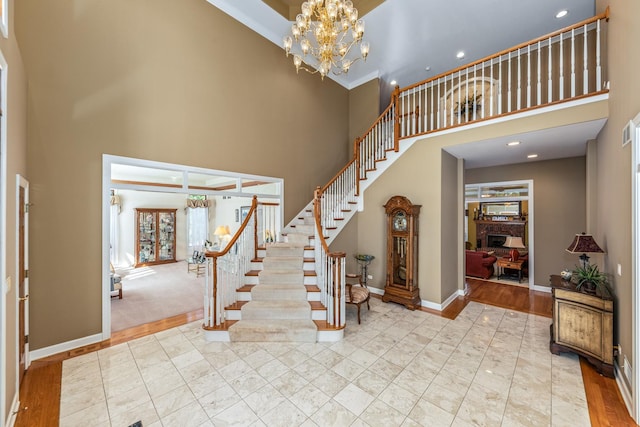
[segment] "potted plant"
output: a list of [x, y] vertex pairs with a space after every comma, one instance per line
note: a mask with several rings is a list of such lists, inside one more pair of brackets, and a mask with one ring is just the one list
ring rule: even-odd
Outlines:
[[606, 273], [600, 272], [597, 265], [587, 264], [583, 266], [577, 266], [573, 273], [576, 285], [576, 289], [589, 293], [595, 293], [598, 289], [602, 294], [611, 293], [608, 277]]

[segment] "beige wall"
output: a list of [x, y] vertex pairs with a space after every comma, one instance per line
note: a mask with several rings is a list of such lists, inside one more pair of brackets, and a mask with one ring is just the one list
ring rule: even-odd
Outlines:
[[[462, 230], [460, 225], [464, 213], [461, 209], [461, 202], [459, 198], [463, 186], [458, 177], [458, 159], [443, 150], [441, 156], [441, 180], [442, 184], [441, 203], [441, 221], [442, 238], [440, 243], [442, 268], [441, 281], [441, 302], [457, 291], [460, 277], [458, 267]], [[427, 273], [423, 271], [423, 277]], [[423, 237], [428, 239], [428, 235]]]
[[[579, 262], [578, 257], [565, 252], [576, 233], [589, 231], [586, 227], [586, 157], [569, 158], [516, 164], [496, 167], [470, 169], [465, 172], [465, 184], [489, 182], [521, 180], [533, 179], [533, 204], [528, 206], [525, 211], [529, 214], [527, 228], [530, 230], [533, 209], [534, 275], [536, 285], [549, 286], [549, 275], [558, 273], [566, 268], [571, 269]], [[599, 261], [594, 257], [593, 262]]]
[[10, 277], [13, 285], [10, 291], [5, 295], [6, 301], [6, 311], [0, 314], [2, 318], [0, 322], [4, 327], [5, 335], [1, 337], [6, 346], [6, 351], [1, 358], [5, 361], [6, 372], [2, 372], [0, 380], [5, 386], [6, 394], [0, 398], [4, 399], [4, 406], [5, 412], [1, 414], [2, 420], [7, 420], [11, 406], [12, 401], [18, 392], [16, 385], [17, 380], [16, 373], [17, 362], [16, 355], [16, 334], [17, 276], [16, 231], [17, 227], [16, 206], [16, 173], [27, 178], [26, 133], [26, 109], [27, 95], [26, 82], [22, 60], [14, 33], [14, 21], [13, 17], [14, 1], [10, 0], [8, 9], [9, 13], [9, 31], [8, 38], [0, 37], [0, 50], [7, 64], [7, 69], [1, 72], [6, 73], [7, 83], [7, 109], [3, 112], [7, 118], [7, 127], [6, 176], [0, 177], [0, 182], [6, 189], [6, 229], [0, 231], [0, 235], [4, 236], [6, 252], [4, 261], [6, 266], [5, 277]]
[[34, 203], [31, 244], [32, 268], [32, 350], [101, 332], [101, 159], [102, 153], [285, 178], [285, 222], [311, 200], [314, 188], [327, 182], [348, 160], [344, 148], [348, 141], [348, 91], [330, 80], [297, 72], [281, 49], [202, 0], [172, 1], [168, 0], [55, 2], [32, 0], [16, 4], [16, 29], [29, 80], [29, 135], [28, 162]]
[[379, 98], [380, 100], [380, 82], [377, 78], [355, 88], [349, 92], [349, 142], [351, 143], [349, 147], [349, 156], [353, 157], [354, 142], [357, 137], [361, 137], [373, 124], [379, 115], [380, 111]]
[[[606, 252], [604, 259], [604, 269], [613, 276], [613, 287], [616, 295], [614, 313], [614, 344], [622, 345], [622, 353], [632, 364], [633, 358], [632, 294], [631, 221], [631, 146], [621, 146], [621, 135], [623, 127], [640, 112], [640, 80], [637, 73], [640, 68], [640, 57], [637, 53], [637, 44], [640, 39], [640, 29], [636, 22], [640, 14], [640, 2], [623, 0], [596, 0], [597, 12], [601, 12], [610, 4], [610, 22], [607, 27], [608, 49], [605, 56], [609, 64], [609, 75], [603, 78], [611, 81], [610, 96], [610, 112], [608, 122], [597, 138], [596, 220], [597, 228], [593, 231], [597, 241]], [[617, 264], [621, 264], [622, 276], [616, 274]], [[618, 365], [622, 367], [622, 356], [618, 356]], [[640, 367], [631, 365], [634, 372]]]

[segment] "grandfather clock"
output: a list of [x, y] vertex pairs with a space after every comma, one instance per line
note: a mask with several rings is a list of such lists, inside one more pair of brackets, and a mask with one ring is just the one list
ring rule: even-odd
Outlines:
[[386, 302], [391, 301], [402, 304], [412, 310], [420, 307], [421, 303], [418, 284], [418, 234], [419, 214], [421, 205], [414, 205], [404, 196], [393, 196], [384, 206], [387, 219], [387, 265], [386, 284], [382, 300]]

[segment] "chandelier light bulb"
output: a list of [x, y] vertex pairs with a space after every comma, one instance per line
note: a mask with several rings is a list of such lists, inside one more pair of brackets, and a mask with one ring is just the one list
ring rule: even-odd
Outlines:
[[293, 44], [293, 40], [292, 40], [291, 36], [287, 36], [283, 39], [283, 43], [287, 56], [289, 54]]
[[360, 48], [361, 48], [361, 52], [362, 58], [366, 61], [369, 51], [369, 43], [367, 42], [362, 42]]

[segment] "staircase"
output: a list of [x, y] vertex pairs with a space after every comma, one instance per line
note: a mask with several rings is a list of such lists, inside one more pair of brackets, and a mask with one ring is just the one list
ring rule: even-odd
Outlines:
[[318, 333], [318, 326], [325, 324], [326, 310], [319, 300], [319, 290], [315, 283], [315, 266], [314, 249], [311, 245], [313, 233], [313, 217], [309, 214], [298, 219], [298, 223], [292, 226], [293, 231], [286, 234], [286, 242], [268, 243], [265, 248], [257, 250], [259, 257], [252, 262], [252, 269], [245, 276], [246, 285], [238, 289], [238, 302], [226, 308], [227, 320], [238, 320], [228, 328], [229, 340], [236, 342], [315, 342], [323, 339]]

